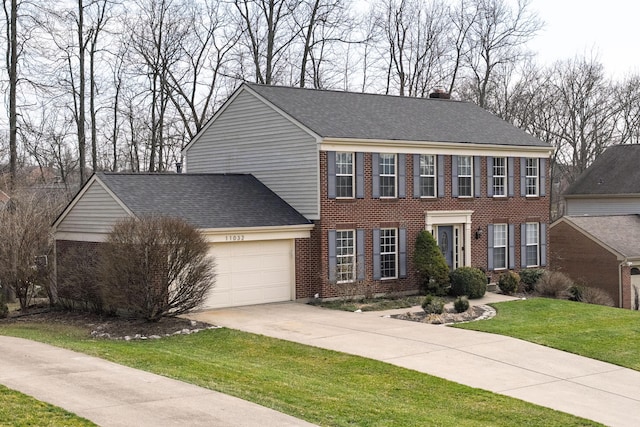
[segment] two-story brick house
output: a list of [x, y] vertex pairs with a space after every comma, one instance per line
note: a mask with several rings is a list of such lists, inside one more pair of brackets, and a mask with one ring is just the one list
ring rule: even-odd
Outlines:
[[243, 84], [184, 150], [185, 168], [188, 173], [251, 173], [314, 224], [309, 238], [295, 239], [295, 298], [334, 297], [337, 289], [329, 284], [358, 279], [370, 283], [379, 293], [390, 289], [415, 290], [418, 286], [412, 262], [414, 242], [418, 233], [425, 228], [434, 234], [451, 268], [473, 266], [485, 268], [493, 276], [503, 270], [546, 265], [549, 200], [548, 160], [552, 151], [550, 146], [473, 104], [442, 99], [427, 99]]

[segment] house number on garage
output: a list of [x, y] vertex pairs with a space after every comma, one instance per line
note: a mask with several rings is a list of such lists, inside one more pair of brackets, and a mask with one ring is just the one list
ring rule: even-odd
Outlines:
[[226, 235], [225, 238], [226, 241], [243, 241], [245, 238], [245, 236], [243, 235]]

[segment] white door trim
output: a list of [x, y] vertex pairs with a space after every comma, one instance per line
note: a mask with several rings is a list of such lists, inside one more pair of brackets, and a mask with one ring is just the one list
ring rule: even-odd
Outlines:
[[472, 226], [471, 217], [474, 211], [468, 210], [459, 210], [457, 211], [425, 211], [425, 229], [433, 234], [434, 230], [434, 226], [441, 225], [459, 225], [464, 227], [463, 238], [461, 246], [464, 256], [463, 266], [471, 266], [471, 232]]

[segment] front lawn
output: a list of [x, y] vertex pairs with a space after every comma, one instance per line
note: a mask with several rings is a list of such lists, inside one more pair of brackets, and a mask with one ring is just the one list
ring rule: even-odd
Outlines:
[[489, 320], [458, 325], [456, 327], [505, 335], [517, 338], [622, 366], [640, 371], [640, 312], [570, 301], [542, 298], [527, 299], [491, 304], [497, 311], [497, 316]]
[[23, 394], [0, 385], [0, 425], [5, 426], [49, 426], [53, 427], [64, 426], [72, 427], [77, 426], [96, 426], [93, 423], [54, 406], [39, 401]]
[[19, 323], [0, 325], [0, 334], [19, 336], [55, 344], [126, 365], [160, 374], [240, 397], [317, 424], [331, 426], [415, 426], [438, 425], [475, 426], [562, 426], [599, 425], [593, 422], [504, 396], [462, 385], [377, 361], [224, 328], [157, 340], [131, 342], [87, 339], [82, 337], [83, 332], [68, 326]]

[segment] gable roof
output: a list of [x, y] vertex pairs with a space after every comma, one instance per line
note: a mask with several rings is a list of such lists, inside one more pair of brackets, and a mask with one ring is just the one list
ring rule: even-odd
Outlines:
[[527, 133], [472, 103], [443, 99], [419, 98], [274, 86], [244, 83], [240, 90], [247, 88], [318, 135], [324, 138], [339, 138], [408, 141], [449, 142], [500, 145], [550, 147], [550, 145]]
[[280, 226], [310, 224], [308, 220], [253, 176], [246, 174], [165, 174], [143, 173], [117, 173], [97, 172], [96, 176], [135, 216], [156, 215], [164, 215], [182, 218], [195, 227], [202, 229]]
[[565, 196], [580, 195], [619, 195], [640, 194], [640, 144], [609, 146], [577, 179], [565, 192]]
[[577, 228], [584, 234], [593, 238], [624, 257], [631, 258], [640, 258], [640, 215], [611, 215], [607, 216], [565, 216], [560, 219], [556, 223], [564, 221]]

